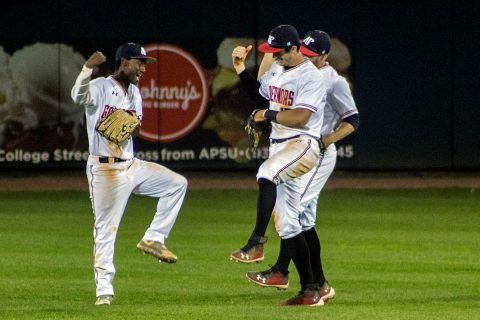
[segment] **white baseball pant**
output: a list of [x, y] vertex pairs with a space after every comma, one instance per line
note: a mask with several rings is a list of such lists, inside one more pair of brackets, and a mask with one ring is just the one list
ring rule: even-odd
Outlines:
[[321, 191], [333, 171], [335, 166], [337, 153], [335, 145], [331, 144], [323, 155], [318, 161], [316, 167], [304, 175], [277, 186], [277, 199], [274, 214], [275, 226], [278, 233], [281, 238], [286, 239], [294, 237], [302, 232], [310, 229], [315, 226], [318, 200]]
[[112, 163], [99, 163], [97, 156], [90, 156], [87, 162], [87, 175], [94, 216], [94, 268], [96, 287], [96, 295], [114, 295], [112, 282], [115, 274], [115, 269], [113, 261], [116, 235], [129, 198], [132, 193], [160, 198], [158, 202], [155, 215], [143, 238], [164, 243], [174, 224], [182, 204], [187, 188], [187, 181], [184, 177], [157, 163], [143, 161], [135, 158], [124, 162]]
[[314, 138], [307, 135], [299, 135], [301, 136], [279, 143], [271, 143], [269, 149], [269, 158], [263, 162], [258, 171], [257, 176], [257, 180], [263, 178], [273, 182], [278, 186], [278, 185], [303, 175], [310, 171], [317, 163], [320, 152], [318, 143]]

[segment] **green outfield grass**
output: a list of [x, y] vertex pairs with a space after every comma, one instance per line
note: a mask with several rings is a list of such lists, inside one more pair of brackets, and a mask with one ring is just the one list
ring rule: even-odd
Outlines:
[[279, 302], [296, 294], [299, 287], [296, 270], [291, 266], [290, 288], [285, 291], [257, 287], [245, 280], [245, 271], [265, 269], [275, 261], [279, 242], [272, 224], [269, 228], [265, 263], [248, 265], [228, 261], [229, 253], [243, 245], [253, 226], [256, 191], [190, 191], [167, 245], [180, 257], [176, 265], [160, 264], [150, 256], [142, 255], [135, 247], [150, 222], [156, 202], [150, 198], [132, 196], [117, 237], [116, 256], [115, 301], [110, 307], [94, 307], [95, 293], [92, 266], [92, 229], [93, 219], [88, 194], [84, 192], [44, 192], [0, 193], [0, 319], [290, 319], [480, 319], [480, 196], [478, 191], [466, 189], [424, 189], [415, 190], [328, 190], [322, 193], [317, 230], [321, 238], [326, 275], [337, 292], [336, 298], [322, 307], [280, 307]]

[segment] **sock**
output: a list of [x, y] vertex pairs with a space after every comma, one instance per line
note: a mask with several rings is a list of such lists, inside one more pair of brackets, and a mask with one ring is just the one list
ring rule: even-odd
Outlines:
[[316, 282], [321, 286], [323, 285], [326, 280], [325, 278], [323, 269], [321, 261], [321, 248], [320, 241], [316, 232], [315, 228], [312, 228], [303, 232], [306, 241], [309, 247], [310, 251], [310, 259], [314, 280]]
[[303, 291], [314, 288], [317, 286], [314, 281], [313, 275], [310, 262], [310, 254], [308, 245], [302, 232], [298, 235], [294, 237], [289, 239], [285, 239], [286, 246], [289, 254], [294, 263], [299, 274], [301, 286]]
[[276, 200], [276, 184], [266, 179], [260, 178], [258, 182], [259, 186], [259, 193], [257, 201], [257, 215], [256, 224], [254, 229], [254, 233], [260, 236], [264, 236], [274, 208]]
[[276, 197], [276, 184], [264, 178], [260, 178], [258, 181], [259, 187], [259, 192], [257, 202], [257, 209], [256, 224], [252, 234], [246, 246], [242, 248], [243, 251], [247, 251], [254, 246], [259, 243], [258, 240], [260, 237], [264, 237], [269, 222], [275, 205]]
[[286, 275], [290, 272], [288, 270], [290, 261], [290, 257], [287, 246], [286, 247], [286, 242], [283, 238], [282, 240], [281, 238], [279, 255], [275, 264], [275, 269], [276, 267], [279, 271], [285, 275]]

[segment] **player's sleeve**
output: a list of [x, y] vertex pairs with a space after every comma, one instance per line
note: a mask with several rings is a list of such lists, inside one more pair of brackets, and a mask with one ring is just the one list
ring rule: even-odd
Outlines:
[[71, 91], [71, 97], [74, 102], [86, 106], [94, 106], [96, 103], [96, 98], [98, 95], [98, 86], [94, 84], [91, 84], [91, 77], [93, 69], [84, 66], [79, 74]]
[[344, 119], [353, 115], [358, 114], [358, 111], [354, 100], [349, 86], [347, 81], [342, 77], [341, 79], [335, 82], [330, 89], [330, 93], [328, 97], [330, 105], [332, 106], [336, 113], [340, 115], [341, 119]]
[[258, 90], [260, 94], [264, 99], [269, 100], [268, 87], [268, 82], [270, 81], [272, 73], [274, 73], [276, 68], [276, 63], [273, 63], [269, 70], [261, 76], [260, 80], [260, 85], [259, 90]]
[[[309, 77], [308, 75], [305, 75], [305, 79], [311, 79], [309, 80], [304, 80], [302, 84], [299, 88], [297, 96], [295, 102], [295, 108], [304, 108], [309, 110], [313, 112], [323, 112], [324, 103], [321, 102], [325, 98], [326, 90], [326, 84], [320, 76]], [[319, 109], [322, 108], [322, 110]]]
[[261, 106], [267, 106], [268, 104], [268, 100], [267, 100], [260, 94], [259, 90], [260, 86], [260, 82], [256, 79], [255, 79], [246, 69], [240, 73], [239, 76], [240, 79], [242, 84], [246, 90], [253, 102], [255, 107], [257, 108]]

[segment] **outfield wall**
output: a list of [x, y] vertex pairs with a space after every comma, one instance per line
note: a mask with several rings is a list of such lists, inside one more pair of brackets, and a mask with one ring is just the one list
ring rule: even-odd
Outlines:
[[[109, 61], [95, 72], [95, 76], [104, 76], [114, 71], [113, 58], [116, 47], [127, 41], [141, 42], [160, 62], [149, 70], [140, 84], [146, 112], [141, 135], [136, 142], [138, 156], [177, 169], [254, 169], [268, 156], [266, 140], [256, 153], [249, 150], [243, 129], [246, 117], [254, 106], [243, 91], [231, 69], [230, 53], [234, 46], [262, 42], [272, 27], [282, 23], [294, 24], [302, 35], [311, 29], [324, 29], [335, 39], [330, 62], [349, 79], [361, 116], [361, 130], [339, 144], [338, 168], [347, 170], [368, 169], [434, 169], [451, 170], [480, 168], [480, 92], [478, 54], [480, 47], [480, 3], [472, 1], [303, 1], [209, 1], [57, 1], [17, 1], [3, 4], [0, 19], [0, 169], [46, 168], [79, 169], [84, 167], [88, 151], [82, 108], [73, 104], [69, 97], [69, 90], [85, 59], [96, 50], [104, 52]], [[262, 56], [254, 51], [248, 63], [251, 72], [255, 72]]]

